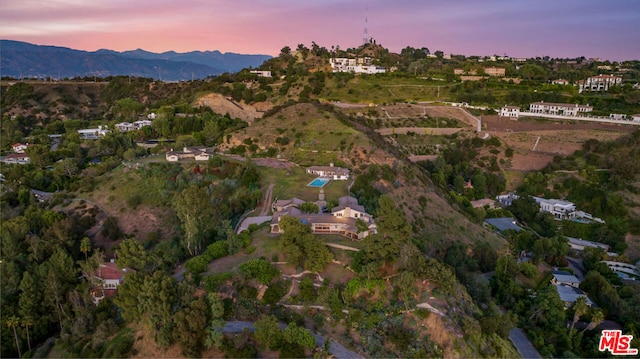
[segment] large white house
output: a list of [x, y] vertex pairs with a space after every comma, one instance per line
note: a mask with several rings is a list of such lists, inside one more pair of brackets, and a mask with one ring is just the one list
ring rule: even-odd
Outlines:
[[510, 119], [518, 119], [520, 112], [520, 108], [516, 106], [509, 106], [505, 105], [500, 109], [499, 116], [502, 117], [507, 117]]
[[121, 132], [127, 132], [141, 129], [143, 127], [152, 125], [152, 121], [148, 120], [140, 120], [132, 123], [126, 122], [119, 123], [115, 125], [116, 129], [117, 129]]
[[617, 76], [600, 74], [600, 75], [587, 78], [587, 79], [579, 82], [579, 92], [587, 91], [588, 92], [606, 92], [613, 86], [621, 84], [622, 78]]
[[[303, 213], [292, 201], [286, 205], [282, 202], [272, 206], [281, 210], [274, 213], [271, 222], [271, 233], [282, 233], [279, 223], [284, 216], [292, 216], [297, 218], [304, 224], [310, 225], [313, 234], [337, 234], [355, 240], [360, 240], [372, 234], [377, 233], [377, 227], [372, 216], [366, 212], [363, 206], [358, 204], [357, 198], [347, 196], [339, 198], [339, 205], [331, 209], [331, 213]], [[362, 222], [363, 226], [358, 226], [358, 221]]]
[[553, 214], [554, 218], [559, 219], [572, 219], [576, 217], [576, 207], [574, 203], [567, 201], [556, 199], [548, 199], [537, 197], [533, 197], [538, 205], [540, 206], [540, 211], [549, 213]]
[[349, 170], [344, 168], [338, 167], [334, 167], [333, 163], [330, 163], [330, 166], [312, 166], [307, 168], [306, 171], [309, 174], [316, 175], [325, 178], [329, 178], [335, 180], [348, 180], [349, 176]]
[[81, 129], [77, 131], [80, 135], [81, 139], [85, 140], [92, 139], [98, 139], [103, 137], [107, 135], [106, 134], [111, 132], [108, 128], [107, 126], [98, 126], [98, 128], [86, 129]]
[[362, 58], [330, 58], [330, 65], [333, 72], [344, 72], [361, 73], [370, 74], [385, 73], [386, 69], [382, 67], [376, 66], [372, 64], [372, 59], [368, 57]]
[[165, 154], [166, 160], [170, 162], [176, 162], [180, 160], [186, 159], [190, 159], [198, 161], [206, 161], [211, 158], [214, 154], [213, 148], [209, 148], [202, 146], [193, 146], [191, 147], [184, 147], [182, 151], [175, 151], [172, 149]]
[[530, 112], [535, 113], [556, 115], [573, 116], [577, 116], [580, 114], [591, 112], [593, 111], [593, 107], [588, 105], [573, 104], [557, 103], [549, 103], [542, 101], [540, 102], [530, 103]]

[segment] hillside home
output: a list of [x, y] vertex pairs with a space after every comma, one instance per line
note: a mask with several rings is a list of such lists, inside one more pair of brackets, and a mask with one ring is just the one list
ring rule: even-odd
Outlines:
[[190, 147], [184, 147], [182, 151], [175, 151], [172, 149], [165, 154], [166, 160], [170, 162], [176, 162], [180, 160], [187, 160], [206, 161], [214, 155], [214, 149], [201, 146], [192, 146]]
[[640, 114], [636, 114], [632, 115], [632, 120], [636, 122], [640, 122]]
[[306, 173], [317, 176], [325, 178], [329, 178], [335, 180], [349, 180], [349, 170], [344, 168], [339, 167], [335, 167], [333, 163], [328, 166], [311, 166], [306, 169]]
[[552, 81], [552, 84], [561, 85], [568, 85], [571, 83], [568, 80], [564, 79], [557, 79]]
[[92, 140], [101, 138], [105, 136], [106, 136], [106, 134], [111, 132], [108, 128], [107, 126], [98, 126], [98, 128], [88, 129], [81, 129], [76, 131], [80, 134], [81, 139], [86, 140]]
[[583, 297], [585, 298], [586, 303], [589, 307], [593, 306], [592, 300], [580, 289], [576, 287], [571, 286], [564, 284], [558, 284], [554, 286], [558, 293], [560, 298], [564, 303], [566, 309], [572, 306], [576, 302], [578, 298]]
[[589, 92], [606, 92], [613, 86], [621, 84], [622, 78], [617, 76], [600, 74], [600, 75], [587, 78], [587, 79], [578, 82], [579, 86], [579, 93], [584, 91]]
[[251, 70], [250, 72], [251, 74], [255, 74], [259, 77], [271, 78], [272, 76], [272, 75], [271, 71], [265, 70]]
[[569, 246], [573, 249], [577, 251], [582, 251], [586, 248], [601, 248], [608, 252], [609, 247], [607, 244], [596, 242], [585, 240], [578, 238], [571, 237], [567, 237]]
[[588, 105], [573, 104], [555, 103], [547, 103], [541, 100], [541, 102], [530, 103], [530, 112], [535, 113], [557, 115], [574, 116], [578, 116], [578, 114], [587, 113], [593, 111], [593, 107]]
[[637, 266], [632, 264], [622, 262], [610, 261], [601, 261], [604, 263], [613, 271], [622, 278], [627, 279], [633, 278], [640, 279], [640, 272]]
[[118, 286], [124, 282], [124, 274], [127, 270], [125, 269], [119, 270], [113, 260], [111, 262], [100, 264], [99, 267], [94, 274], [95, 284], [92, 292], [94, 304], [97, 304], [106, 297], [112, 297], [116, 294]]
[[514, 119], [514, 120], [518, 119], [520, 112], [520, 108], [516, 106], [509, 106], [505, 105], [500, 109], [499, 116], [502, 117], [507, 117], [510, 119]]
[[8, 164], [29, 164], [30, 160], [29, 156], [25, 153], [15, 153], [2, 157], [0, 157], [0, 162]]
[[148, 120], [140, 120], [132, 123], [126, 122], [119, 123], [115, 125], [116, 129], [117, 129], [121, 132], [127, 132], [141, 129], [143, 127], [152, 125], [152, 121]]
[[565, 309], [569, 307], [580, 297], [584, 297], [588, 306], [590, 307], [594, 304], [586, 294], [580, 289], [579, 290], [580, 281], [577, 277], [570, 273], [556, 270], [557, 271], [553, 271], [553, 276], [551, 280], [551, 284], [554, 285], [561, 299], [565, 304]]
[[553, 271], [553, 278], [551, 279], [551, 283], [555, 285], [563, 284], [568, 285], [574, 287], [579, 287], [580, 281], [576, 276], [568, 272], [560, 271]]
[[567, 201], [556, 199], [547, 199], [534, 196], [535, 201], [540, 207], [540, 211], [550, 213], [554, 216], [555, 219], [572, 219], [576, 217], [576, 207], [574, 203]]
[[12, 151], [15, 153], [21, 154], [25, 153], [26, 149], [31, 145], [27, 143], [26, 144], [16, 143], [12, 145]]
[[502, 195], [500, 195], [496, 196], [496, 200], [500, 205], [504, 207], [508, 207], [512, 205], [513, 200], [517, 199], [520, 197], [518, 195], [512, 192]]
[[[282, 211], [275, 212], [272, 218], [271, 225], [271, 233], [283, 233], [278, 224], [284, 216], [292, 216], [297, 218], [304, 224], [310, 225], [313, 234], [337, 234], [355, 240], [360, 240], [372, 234], [377, 233], [377, 227], [372, 216], [364, 211], [364, 207], [358, 204], [357, 199], [349, 196], [339, 198], [339, 205], [333, 208], [330, 213], [314, 213], [316, 214], [303, 213], [300, 209], [293, 205], [284, 207]], [[364, 230], [359, 229], [358, 220], [367, 228]]]
[[501, 218], [488, 218], [484, 220], [485, 223], [492, 226], [498, 230], [499, 232], [503, 232], [509, 230], [513, 230], [517, 232], [521, 231], [522, 229], [517, 223], [515, 219], [510, 217], [505, 217]]

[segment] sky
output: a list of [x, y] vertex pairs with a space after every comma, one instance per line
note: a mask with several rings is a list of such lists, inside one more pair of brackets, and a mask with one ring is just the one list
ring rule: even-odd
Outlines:
[[640, 60], [640, 0], [289, 0], [0, 0], [0, 38], [91, 51], [106, 49], [122, 51], [140, 48], [152, 52], [174, 51], [179, 52], [214, 50], [239, 53], [277, 55], [285, 45], [294, 48], [301, 43], [310, 48], [312, 41], [329, 49], [336, 45], [343, 49], [362, 45], [366, 16], [368, 34], [379, 44], [396, 53], [406, 46], [429, 48], [433, 52], [440, 50], [447, 54], [478, 55], [506, 55], [514, 57], [549, 56], [553, 58], [596, 57], [611, 61]]

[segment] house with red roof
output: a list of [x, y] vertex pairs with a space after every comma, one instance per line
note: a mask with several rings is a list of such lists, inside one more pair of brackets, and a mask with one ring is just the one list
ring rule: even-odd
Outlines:
[[114, 261], [111, 262], [100, 264], [94, 275], [95, 283], [93, 291], [93, 300], [96, 305], [103, 299], [106, 297], [112, 297], [116, 294], [118, 286], [124, 282], [124, 273], [128, 270], [123, 268], [122, 270], [118, 269]]

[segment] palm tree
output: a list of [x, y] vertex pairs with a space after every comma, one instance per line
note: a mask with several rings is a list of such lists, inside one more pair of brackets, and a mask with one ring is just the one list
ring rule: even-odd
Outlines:
[[88, 260], [87, 255], [89, 251], [91, 251], [92, 248], [90, 239], [87, 237], [83, 237], [80, 244], [80, 250], [85, 256], [85, 262]]
[[574, 327], [575, 325], [582, 315], [586, 314], [589, 308], [586, 303], [586, 298], [584, 297], [579, 297], [573, 305], [574, 314], [570, 330], [569, 332], [570, 336], [573, 334]]
[[33, 326], [33, 322], [31, 318], [30, 317], [26, 317], [22, 319], [21, 323], [22, 327], [26, 328], [27, 338], [29, 351], [31, 351], [32, 350], [30, 342], [30, 338], [29, 327], [32, 326]]
[[19, 324], [19, 320], [17, 316], [12, 316], [7, 319], [7, 320], [6, 324], [8, 328], [12, 328], [14, 333], [14, 335], [16, 342], [16, 346], [18, 351], [19, 359], [21, 356], [21, 352], [18, 338], [16, 328]]
[[593, 329], [601, 323], [604, 319], [604, 313], [603, 311], [599, 309], [595, 309], [592, 313], [591, 321], [587, 327], [582, 331], [591, 330]]

